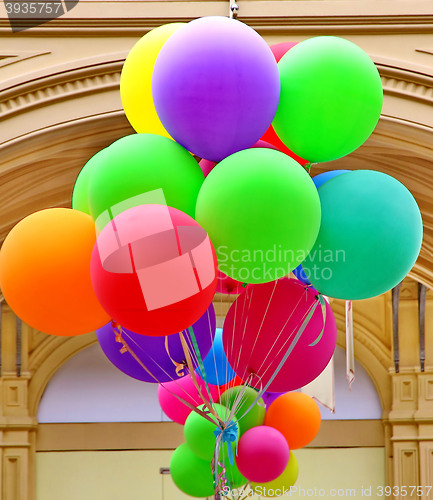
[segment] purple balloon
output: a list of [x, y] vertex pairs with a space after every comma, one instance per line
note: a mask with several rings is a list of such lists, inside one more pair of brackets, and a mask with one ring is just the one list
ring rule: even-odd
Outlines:
[[172, 34], [161, 49], [154, 67], [152, 79], [152, 94], [157, 113], [165, 128], [176, 141], [194, 154], [211, 161], [217, 162], [238, 151], [251, 147], [266, 132], [274, 117], [278, 106], [280, 91], [280, 81], [277, 63], [268, 45], [258, 33], [242, 22], [224, 17], [211, 16], [193, 20]]
[[[96, 331], [98, 341], [104, 353], [114, 366], [130, 377], [147, 382], [167, 382], [179, 378], [176, 372], [176, 367], [170, 358], [179, 363], [185, 362], [185, 357], [180, 338], [178, 333], [166, 337], [162, 336], [148, 336], [131, 332], [125, 329], [122, 335], [131, 349], [151, 373], [155, 376], [156, 380], [137, 362], [129, 352], [121, 353], [121, 344], [115, 340], [115, 334], [110, 323]], [[204, 359], [210, 350], [215, 335], [216, 325], [215, 312], [212, 303], [203, 316], [192, 326], [202, 358]], [[183, 331], [191, 353], [195, 352], [188, 330]], [[195, 356], [191, 356], [195, 369], [198, 365], [194, 362]], [[168, 354], [165, 344], [165, 339], [168, 339]]]
[[274, 401], [281, 395], [286, 393], [282, 392], [270, 392], [266, 391], [262, 396], [263, 399], [266, 405], [266, 410], [268, 410], [273, 401]]

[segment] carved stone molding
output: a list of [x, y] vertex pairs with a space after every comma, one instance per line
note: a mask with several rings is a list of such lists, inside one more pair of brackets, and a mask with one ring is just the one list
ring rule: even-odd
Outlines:
[[0, 68], [10, 65], [18, 63], [25, 60], [49, 54], [52, 52], [50, 51], [26, 51], [12, 49], [9, 53], [0, 52]]
[[36, 107], [53, 105], [57, 102], [67, 99], [73, 99], [94, 93], [119, 88], [120, 75], [123, 59], [116, 61], [111, 61], [87, 67], [79, 67], [64, 73], [50, 75], [7, 88], [2, 91], [2, 97], [0, 101], [0, 118], [4, 120], [19, 113], [25, 113]]
[[[405, 2], [375, 2], [371, 0], [345, 2], [337, 1], [315, 2], [303, 1], [291, 2], [287, 0], [248, 1], [240, 0], [238, 19], [248, 24], [262, 33], [289, 32], [323, 34], [360, 33], [364, 34], [387, 33], [420, 33], [431, 32], [433, 27], [433, 13], [427, 2], [420, 0], [409, 5]], [[81, 2], [70, 12], [58, 19], [15, 35], [22, 37], [37, 35], [54, 36], [67, 32], [71, 35], [81, 35], [90, 34], [98, 36], [105, 36], [136, 33], [169, 22], [186, 22], [205, 15], [228, 15], [228, 3], [222, 0], [206, 1], [138, 2], [123, 2], [117, 6], [112, 2]], [[0, 19], [0, 33], [9, 34], [11, 30], [8, 19]]]

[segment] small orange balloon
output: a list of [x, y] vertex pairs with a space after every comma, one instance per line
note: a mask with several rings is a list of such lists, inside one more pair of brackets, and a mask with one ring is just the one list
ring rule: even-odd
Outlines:
[[90, 259], [96, 239], [94, 222], [90, 216], [77, 210], [62, 208], [53, 208], [36, 212], [20, 221], [10, 232], [4, 242], [0, 252], [0, 287], [8, 304], [19, 318], [31, 326], [45, 333], [62, 336], [74, 336], [90, 332], [101, 327], [111, 319], [99, 303], [93, 290], [90, 275]]
[[289, 392], [278, 397], [269, 407], [266, 413], [265, 421], [265, 425], [273, 427], [280, 431], [285, 437], [291, 450], [301, 448], [305, 446], [312, 441], [320, 429], [321, 419], [320, 409], [313, 399], [307, 395], [299, 392]]

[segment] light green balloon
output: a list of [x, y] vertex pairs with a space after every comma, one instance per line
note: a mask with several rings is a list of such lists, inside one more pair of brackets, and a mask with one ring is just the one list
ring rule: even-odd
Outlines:
[[405, 186], [389, 175], [377, 171], [360, 170], [342, 174], [329, 180], [318, 189], [322, 207], [322, 222], [317, 240], [306, 260], [302, 265], [307, 276], [315, 289], [327, 296], [348, 300], [365, 299], [379, 295], [389, 290], [402, 281], [414, 264], [421, 249], [423, 230], [421, 214], [415, 199]]
[[270, 282], [287, 275], [303, 261], [314, 243], [320, 226], [320, 202], [313, 182], [307, 172], [293, 159], [277, 150], [255, 148], [238, 152], [224, 159], [210, 173], [203, 184], [197, 200], [196, 219], [208, 233], [216, 250], [220, 271], [241, 282], [252, 283]]
[[322, 162], [337, 159], [350, 153], [363, 144], [373, 131], [379, 119], [383, 101], [383, 91], [379, 74], [372, 60], [360, 47], [345, 39], [331, 36], [322, 36], [308, 39], [291, 48], [283, 57], [278, 64], [281, 82], [281, 93], [278, 109], [273, 122], [273, 126], [277, 134], [287, 147], [295, 153], [311, 162]]
[[186, 443], [183, 443], [173, 452], [170, 463], [170, 474], [174, 482], [179, 489], [186, 494], [197, 498], [209, 497], [214, 495], [214, 477], [212, 473], [210, 462], [203, 460], [193, 453]]
[[290, 491], [290, 487], [294, 485], [298, 477], [298, 462], [293, 452], [290, 452], [289, 462], [282, 474], [272, 481], [265, 483], [252, 483], [251, 488], [257, 495], [269, 498], [288, 495], [284, 492]]
[[[193, 452], [202, 459], [210, 461], [214, 457], [216, 441], [216, 436], [213, 434], [217, 427], [215, 416], [209, 415], [216, 423], [213, 424], [197, 413], [192, 411], [187, 418], [184, 427], [184, 433], [185, 441]], [[229, 412], [226, 407], [219, 404], [213, 404], [212, 406], [223, 421], [228, 420]], [[227, 442], [221, 442], [221, 452], [226, 458], [228, 455]], [[235, 454], [236, 442], [231, 443], [233, 454]], [[205, 409], [204, 405], [200, 405], [200, 409]], [[239, 438], [239, 429], [238, 436]]]
[[172, 140], [162, 136], [150, 134], [132, 134], [118, 140], [101, 152], [97, 163], [92, 170], [92, 174], [89, 182], [88, 195], [90, 211], [94, 220], [103, 221], [97, 225], [100, 230], [109, 220], [128, 208], [143, 204], [166, 204], [194, 217], [197, 195], [204, 180], [204, 176], [198, 164], [192, 155], [184, 148]]
[[236, 386], [225, 391], [221, 396], [219, 400], [219, 403], [231, 409], [232, 408], [240, 393], [242, 392], [241, 402], [236, 410], [234, 415], [237, 419], [241, 435], [249, 429], [259, 425], [263, 425], [266, 411], [264, 402], [262, 397], [245, 416], [243, 416], [257, 397], [257, 391], [250, 387]]
[[75, 182], [72, 195], [72, 208], [83, 212], [90, 215], [90, 209], [88, 201], [88, 191], [90, 179], [91, 172], [102, 156], [103, 149], [90, 158], [86, 163], [79, 173]]

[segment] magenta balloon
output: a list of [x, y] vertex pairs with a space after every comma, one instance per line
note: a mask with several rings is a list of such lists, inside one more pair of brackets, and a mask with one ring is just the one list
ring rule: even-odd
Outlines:
[[[229, 363], [240, 378], [246, 381], [251, 374], [256, 374], [251, 384], [258, 388], [266, 384], [277, 368], [304, 320], [316, 300], [316, 292], [295, 279], [284, 278], [273, 282], [249, 286], [236, 300], [230, 308], [224, 323], [223, 336], [223, 344]], [[297, 389], [311, 382], [325, 369], [335, 349], [337, 332], [335, 318], [329, 305], [325, 300], [326, 314], [325, 325], [323, 330], [323, 313], [319, 304], [291, 354], [268, 388], [271, 392], [285, 392]]]
[[272, 481], [282, 474], [288, 464], [290, 453], [288, 444], [282, 433], [273, 427], [263, 425], [250, 428], [240, 437], [236, 458], [236, 464], [241, 474], [250, 481], [259, 483]]
[[253, 148], [264, 148], [273, 149], [279, 151], [279, 149], [275, 146], [273, 145], [268, 142], [262, 140], [258, 140], [252, 147]]
[[[161, 408], [168, 417], [179, 424], [184, 425], [185, 421], [192, 410], [176, 398], [174, 394], [189, 402], [194, 406], [198, 406], [204, 403], [199, 394], [192, 380], [190, 375], [187, 375], [180, 379], [162, 384], [158, 386], [158, 397]], [[217, 401], [219, 397], [219, 393], [218, 386], [208, 384], [213, 403]], [[208, 401], [206, 386], [203, 380], [199, 376], [197, 378], [202, 393]]]
[[[204, 159], [200, 160], [199, 165], [205, 177], [206, 178], [213, 169], [217, 164], [217, 163], [209, 160]], [[266, 148], [271, 149], [278, 150], [278, 148], [271, 144], [267, 142], [262, 140], [258, 140], [253, 146], [250, 147], [255, 148]]]
[[205, 177], [206, 178], [211, 171], [216, 165], [218, 163], [209, 160], [203, 159], [199, 162], [199, 165]]
[[196, 155], [217, 162], [235, 152], [251, 147], [265, 132], [271, 123], [277, 110], [280, 92], [280, 83], [278, 67], [271, 50], [263, 38], [254, 30], [242, 22], [224, 17], [210, 16], [194, 20], [177, 30], [162, 47], [155, 64], [152, 79], [152, 93], [157, 113], [165, 128], [176, 141]]
[[[98, 341], [104, 353], [113, 365], [127, 375], [142, 381], [154, 383], [168, 382], [180, 377], [176, 372], [176, 366], [173, 362], [181, 363], [186, 359], [179, 334], [170, 335], [166, 337], [141, 335], [124, 329], [123, 337], [134, 353], [152, 375], [149, 374], [129, 352], [120, 353], [122, 345], [115, 340], [115, 335], [110, 323], [96, 331]], [[215, 336], [216, 322], [215, 313], [212, 303], [203, 316], [192, 326], [202, 358], [204, 359], [210, 350]], [[188, 331], [184, 329], [183, 334], [188, 344], [190, 352], [194, 352], [194, 347]], [[198, 367], [194, 356], [192, 356], [194, 367]]]

